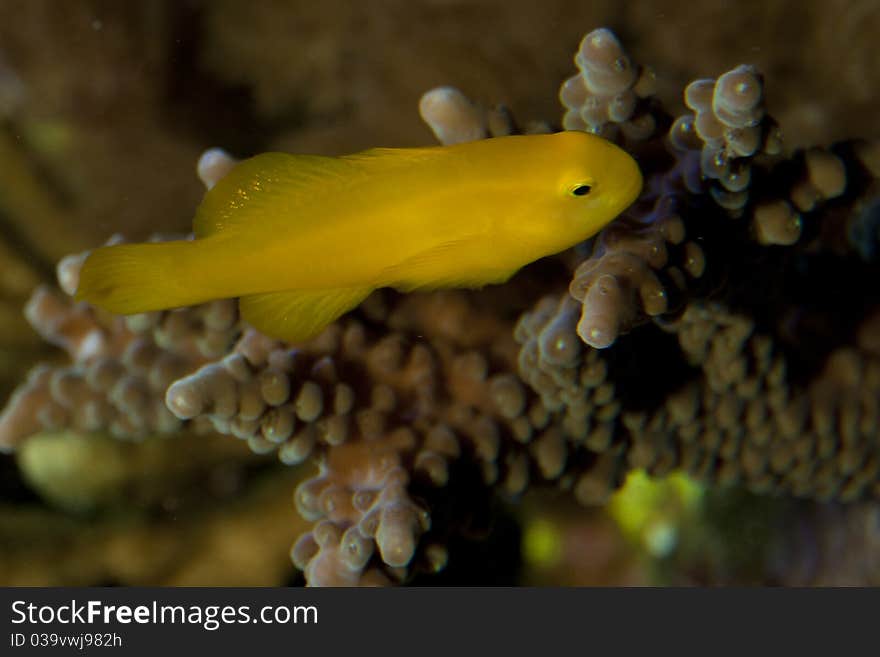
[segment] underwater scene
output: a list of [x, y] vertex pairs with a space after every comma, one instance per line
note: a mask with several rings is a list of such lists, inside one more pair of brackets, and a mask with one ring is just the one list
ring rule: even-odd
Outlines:
[[880, 4], [876, 0], [772, 1], [460, 0], [0, 0], [0, 586], [880, 586], [880, 62]]

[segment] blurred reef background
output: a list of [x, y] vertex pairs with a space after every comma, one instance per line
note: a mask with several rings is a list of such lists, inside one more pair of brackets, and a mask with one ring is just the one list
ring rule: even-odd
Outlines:
[[[0, 585], [280, 585], [361, 583], [595, 585], [880, 585], [880, 368], [878, 55], [880, 8], [874, 0], [665, 2], [468, 0], [175, 0], [99, 1], [1, 0], [0, 10], [0, 399], [11, 400], [3, 418], [0, 461]], [[637, 209], [593, 244], [532, 267], [500, 289], [428, 295], [379, 294], [299, 355], [240, 326], [233, 305], [224, 302], [124, 322], [71, 304], [67, 296], [83, 252], [120, 233], [131, 241], [186, 232], [204, 189], [195, 167], [204, 150], [218, 145], [239, 159], [266, 150], [334, 154], [562, 127], [606, 132], [636, 154], [650, 183]], [[173, 381], [177, 407], [164, 409], [165, 390]], [[604, 25], [610, 32], [582, 43], [582, 36]]]

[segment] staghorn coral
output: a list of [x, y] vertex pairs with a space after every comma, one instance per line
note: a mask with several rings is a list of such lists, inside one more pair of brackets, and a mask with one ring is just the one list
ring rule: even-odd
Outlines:
[[637, 141], [646, 139], [652, 135], [656, 126], [654, 117], [647, 108], [647, 101], [656, 91], [655, 76], [651, 69], [634, 65], [611, 30], [602, 28], [592, 31], [582, 39], [575, 60], [579, 73], [566, 80], [560, 88], [559, 98], [566, 111], [562, 120], [562, 127], [567, 130], [585, 130], [613, 138], [617, 133], [618, 128], [625, 138]]
[[[419, 113], [424, 122], [430, 127], [438, 141], [442, 144], [447, 145], [494, 137], [511, 135], [520, 132], [510, 111], [503, 105], [486, 107], [468, 98], [458, 89], [451, 87], [438, 87], [423, 94], [419, 103]], [[551, 129], [546, 122], [532, 121], [521, 131], [526, 134], [550, 133]]]
[[[297, 542], [292, 556], [313, 584], [351, 584], [404, 579], [422, 533], [447, 529], [431, 526], [431, 515], [406, 489], [414, 479], [431, 490], [449, 485], [453, 468], [467, 454], [478, 461], [483, 483], [498, 484], [512, 496], [522, 491], [528, 482], [528, 463], [523, 450], [503, 450], [504, 443], [528, 441], [536, 428], [525, 414], [528, 395], [524, 386], [506, 372], [515, 353], [515, 344], [496, 345], [498, 364], [490, 363], [482, 351], [502, 327], [491, 321], [467, 343], [460, 342], [464, 327], [486, 323], [466, 294], [441, 293], [394, 300], [372, 299], [372, 323], [352, 319], [333, 326], [311, 343], [295, 348], [269, 340], [250, 330], [243, 335], [233, 354], [173, 384], [168, 391], [168, 405], [181, 418], [208, 417], [216, 427], [247, 439], [257, 452], [276, 450], [283, 463], [300, 463], [316, 449], [323, 453], [319, 474], [299, 487], [295, 500], [300, 513], [317, 525]], [[422, 567], [437, 571], [446, 561], [445, 548], [428, 540], [415, 561]], [[375, 549], [387, 571], [365, 569]], [[446, 320], [439, 326], [430, 325], [439, 312]]]
[[[753, 67], [743, 65], [725, 73], [716, 80], [708, 79], [696, 80], [688, 85], [684, 93], [685, 104], [695, 112], [678, 117], [669, 129], [669, 139], [675, 149], [682, 152], [682, 159], [696, 160], [698, 151], [699, 168], [703, 179], [710, 181], [710, 193], [717, 204], [734, 216], [739, 216], [748, 201], [748, 189], [751, 183], [751, 161], [757, 154], [778, 155], [781, 149], [781, 137], [774, 121], [765, 114], [763, 84], [760, 74]], [[700, 184], [692, 174], [683, 179], [699, 191]]]
[[[17, 389], [0, 418], [0, 449], [10, 451], [31, 434], [68, 427], [80, 431], [108, 431], [117, 437], [140, 438], [151, 432], [172, 433], [182, 429], [181, 424], [164, 404], [165, 391], [172, 382], [204, 362], [225, 352], [238, 332], [237, 309], [233, 301], [219, 301], [196, 308], [122, 318], [109, 316], [87, 305], [74, 303], [66, 296], [41, 285], [33, 294], [25, 309], [27, 319], [44, 340], [63, 349], [70, 357], [71, 365], [58, 367], [38, 366], [32, 370], [26, 383]], [[58, 282], [63, 291], [70, 295], [76, 290], [79, 269], [87, 253], [66, 257], [58, 265]]]
[[[649, 70], [634, 64], [609, 30], [586, 35], [576, 60], [580, 73], [562, 87], [569, 128], [576, 120], [623, 142], [640, 160], [648, 182], [642, 200], [589, 244], [528, 269], [508, 285], [483, 291], [401, 295], [378, 293], [307, 345], [281, 344], [240, 325], [229, 302], [121, 320], [40, 289], [29, 306], [28, 319], [45, 339], [68, 351], [72, 366], [38, 369], [12, 399], [0, 420], [0, 444], [10, 449], [45, 427], [108, 428], [120, 438], [190, 426], [235, 435], [260, 454], [274, 452], [287, 465], [316, 459], [320, 471], [297, 487], [296, 507], [313, 526], [297, 540], [290, 555], [312, 585], [384, 584], [407, 581], [419, 571], [437, 572], [448, 562], [451, 540], [480, 523], [455, 501], [479, 507], [495, 493], [514, 499], [530, 486], [555, 485], [585, 504], [603, 504], [634, 467], [658, 476], [680, 469], [714, 484], [740, 483], [755, 491], [846, 501], [880, 497], [880, 448], [876, 418], [880, 386], [876, 292], [852, 289], [876, 274], [871, 207], [877, 190], [878, 142], [850, 142], [782, 157], [775, 124], [764, 111], [761, 76], [747, 66], [689, 86], [685, 100], [696, 115], [674, 121], [654, 99]], [[442, 143], [453, 143], [519, 131], [507, 110], [481, 106], [454, 89], [440, 87], [423, 96], [419, 111]], [[200, 161], [199, 175], [209, 188], [232, 162], [224, 153], [212, 152]], [[58, 281], [65, 292], [74, 290], [78, 257], [63, 261]]]

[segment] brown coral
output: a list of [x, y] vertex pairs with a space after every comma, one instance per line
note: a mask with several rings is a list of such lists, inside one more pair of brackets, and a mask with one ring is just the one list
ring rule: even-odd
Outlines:
[[[525, 390], [515, 379], [493, 374], [483, 355], [439, 337], [426, 344], [409, 330], [375, 334], [366, 323], [351, 320], [333, 326], [312, 342], [295, 350], [248, 331], [232, 354], [217, 364], [209, 364], [169, 387], [168, 404], [180, 417], [208, 417], [215, 428], [247, 438], [255, 451], [277, 450], [281, 461], [299, 463], [317, 449], [323, 454], [321, 472], [297, 489], [297, 507], [306, 518], [316, 522], [315, 529], [298, 542], [292, 555], [314, 584], [347, 584], [404, 579], [420, 537], [430, 526], [430, 513], [408, 496], [407, 488], [414, 475], [434, 488], [448, 485], [451, 465], [468, 452], [479, 460], [485, 483], [500, 481], [511, 494], [519, 493], [526, 484], [522, 461], [501, 457], [505, 435], [518, 432], [529, 438], [533, 428], [524, 416]], [[472, 304], [455, 294], [441, 293], [424, 298], [413, 297], [401, 305], [383, 309], [387, 324], [410, 328], [433, 314], [425, 306], [440, 308], [451, 319], [457, 313], [474, 314]], [[431, 569], [441, 567], [442, 546], [428, 545], [422, 552]], [[442, 326], [418, 328], [421, 335], [445, 331]]]
[[[602, 29], [585, 37], [577, 62], [580, 73], [563, 87], [568, 119], [610, 136], [617, 126], [646, 173], [646, 193], [625, 217], [573, 252], [529, 268], [506, 286], [480, 292], [451, 291], [403, 296], [379, 292], [307, 345], [283, 345], [239, 324], [230, 301], [120, 320], [45, 290], [37, 291], [28, 317], [44, 338], [66, 350], [74, 364], [37, 370], [0, 418], [0, 442], [9, 449], [43, 427], [110, 428], [122, 437], [189, 426], [236, 435], [258, 453], [274, 452], [287, 465], [315, 459], [319, 472], [297, 488], [297, 510], [314, 525], [297, 540], [291, 556], [311, 584], [381, 584], [405, 581], [421, 570], [438, 571], [451, 557], [447, 546], [469, 523], [454, 502], [464, 497], [476, 506], [495, 492], [512, 499], [533, 485], [554, 485], [586, 504], [602, 504], [634, 467], [659, 476], [678, 469], [719, 484], [741, 483], [756, 491], [847, 501], [880, 496], [880, 457], [876, 427], [878, 383], [876, 294], [853, 292], [859, 280], [876, 275], [870, 203], [876, 190], [877, 142], [845, 144], [779, 158], [775, 127], [763, 108], [763, 84], [756, 70], [741, 66], [710, 82], [695, 82], [685, 95], [696, 116], [674, 122], [671, 135], [659, 134], [671, 121], [652, 96], [649, 73], [631, 62], [612, 33]], [[442, 142], [451, 143], [518, 131], [508, 111], [476, 104], [454, 89], [438, 88], [424, 96], [419, 111]], [[216, 152], [201, 160], [199, 172], [207, 187], [221, 177], [232, 159]], [[68, 294], [74, 289], [81, 256], [63, 261], [58, 280]], [[846, 296], [828, 293], [834, 286], [848, 286]]]
[[613, 138], [618, 128], [628, 140], [645, 140], [652, 135], [656, 126], [655, 119], [646, 108], [648, 98], [654, 95], [656, 88], [653, 70], [633, 64], [614, 34], [609, 29], [601, 28], [588, 33], [581, 41], [575, 60], [579, 73], [566, 80], [560, 88], [559, 98], [566, 111], [562, 121], [563, 127], [568, 130], [585, 130]]
[[[24, 310], [29, 322], [46, 341], [63, 349], [71, 359], [71, 365], [58, 367], [45, 365], [34, 368], [25, 385], [16, 391], [0, 417], [0, 447], [9, 451], [30, 435], [42, 430], [68, 427], [82, 431], [108, 431], [120, 437], [137, 438], [154, 432], [172, 433], [181, 429], [181, 422], [164, 406], [165, 391], [172, 382], [207, 360], [225, 352], [238, 331], [237, 312], [233, 301], [220, 301], [195, 308], [121, 318], [109, 316], [85, 304], [78, 304], [46, 287], [39, 287]], [[59, 267], [59, 283], [64, 290], [74, 291], [83, 254], [64, 259]]]

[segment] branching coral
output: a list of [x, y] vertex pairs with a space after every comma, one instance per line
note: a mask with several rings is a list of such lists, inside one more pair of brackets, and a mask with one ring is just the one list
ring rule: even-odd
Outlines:
[[[67, 297], [45, 287], [38, 287], [24, 311], [27, 319], [44, 340], [65, 350], [72, 360], [70, 366], [57, 367], [39, 366], [32, 371], [26, 383], [16, 391], [0, 418], [0, 448], [10, 450], [33, 433], [66, 427], [82, 431], [107, 431], [122, 438], [137, 438], [153, 432], [172, 433], [181, 428], [181, 423], [164, 404], [165, 391], [171, 383], [199, 365], [224, 353], [231, 345], [239, 329], [236, 306], [233, 301], [221, 301], [190, 309], [121, 318], [109, 316], [87, 305], [74, 303]], [[58, 269], [59, 286], [69, 295], [76, 289], [79, 269], [86, 253], [62, 259]]]
[[[38, 368], [10, 401], [0, 421], [0, 445], [11, 449], [42, 428], [109, 429], [121, 438], [190, 428], [231, 434], [291, 465], [314, 460], [319, 472], [296, 488], [296, 507], [313, 526], [293, 546], [292, 558], [312, 585], [388, 584], [445, 567], [452, 537], [474, 529], [476, 513], [495, 494], [514, 499], [532, 485], [555, 485], [585, 504], [602, 504], [634, 467], [659, 476], [677, 469], [718, 484], [740, 483], [755, 491], [846, 501], [880, 498], [880, 440], [876, 424], [880, 394], [880, 327], [877, 291], [863, 284], [876, 278], [879, 142], [849, 142], [783, 156], [777, 127], [764, 108], [763, 79], [747, 65], [686, 87], [685, 102], [694, 113], [673, 120], [653, 97], [653, 75], [630, 59], [610, 30], [598, 30], [585, 36], [575, 61], [580, 72], [563, 84], [564, 128], [587, 128], [619, 141], [639, 159], [647, 182], [644, 195], [628, 212], [587, 244], [528, 268], [506, 285], [476, 292], [452, 291], [405, 295], [381, 291], [308, 344], [292, 345], [271, 340], [239, 322], [231, 301], [125, 319], [108, 316], [43, 288], [34, 293], [27, 318], [43, 337], [71, 355], [71, 366]], [[425, 93], [419, 111], [442, 143], [455, 143], [521, 131], [506, 108], [486, 108], [448, 86]], [[234, 162], [224, 153], [212, 150], [199, 163], [199, 175], [210, 188]], [[59, 284], [68, 294], [75, 288], [80, 255], [61, 262]], [[549, 130], [546, 124], [531, 124], [524, 132]]]
[[647, 108], [649, 99], [655, 92], [654, 72], [649, 68], [635, 66], [613, 33], [607, 29], [597, 29], [586, 35], [581, 42], [575, 60], [579, 72], [564, 82], [560, 90], [560, 100], [566, 110], [562, 123], [566, 130], [586, 130], [612, 137], [620, 130], [627, 139], [642, 140], [652, 136], [656, 126], [654, 117]]
[[[425, 487], [428, 497], [449, 484], [459, 460], [466, 455], [477, 461], [484, 484], [497, 484], [511, 495], [521, 492], [529, 481], [526, 451], [512, 447], [528, 441], [537, 428], [526, 415], [528, 391], [509, 371], [515, 348], [513, 341], [492, 345], [489, 341], [503, 333], [504, 324], [480, 316], [472, 300], [460, 293], [439, 294], [390, 300], [374, 297], [363, 310], [367, 317], [340, 322], [311, 343], [293, 349], [247, 330], [231, 355], [173, 384], [168, 391], [168, 405], [180, 418], [208, 417], [217, 429], [245, 438], [256, 451], [276, 450], [284, 463], [299, 463], [316, 451], [323, 455], [319, 474], [299, 488], [295, 499], [300, 513], [317, 525], [294, 546], [293, 557], [313, 584], [351, 584], [403, 579], [423, 534], [430, 532], [416, 562], [434, 571], [447, 560], [443, 543], [432, 543], [429, 536], [449, 530], [434, 526], [428, 509], [407, 489], [411, 485]], [[367, 566], [375, 548], [385, 572]], [[444, 318], [439, 324], [431, 321], [438, 314]]]

